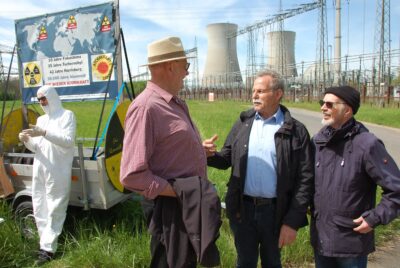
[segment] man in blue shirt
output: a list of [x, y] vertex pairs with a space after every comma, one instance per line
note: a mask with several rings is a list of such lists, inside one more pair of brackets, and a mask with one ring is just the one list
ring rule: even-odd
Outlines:
[[258, 257], [260, 254], [262, 267], [281, 267], [280, 254], [280, 248], [293, 242], [296, 238], [297, 230], [307, 224], [306, 212], [312, 195], [313, 185], [313, 162], [309, 135], [304, 125], [292, 117], [287, 109], [280, 104], [284, 91], [284, 81], [278, 73], [267, 70], [257, 74], [253, 87], [253, 108], [242, 113], [230, 132], [220, 152], [216, 152], [215, 142], [217, 136], [202, 142], [208, 157], [208, 165], [221, 169], [232, 167], [232, 171], [225, 199], [227, 216], [233, 233], [238, 257], [236, 267], [257, 268]]

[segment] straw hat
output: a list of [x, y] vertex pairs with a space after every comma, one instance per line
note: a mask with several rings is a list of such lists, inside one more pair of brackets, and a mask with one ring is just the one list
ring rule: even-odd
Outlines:
[[184, 51], [182, 43], [179, 37], [167, 37], [162, 39], [154, 41], [148, 45], [147, 49], [148, 53], [148, 63], [141, 66], [148, 66], [170, 61], [178, 60], [183, 59], [190, 58], [192, 57], [187, 57]]

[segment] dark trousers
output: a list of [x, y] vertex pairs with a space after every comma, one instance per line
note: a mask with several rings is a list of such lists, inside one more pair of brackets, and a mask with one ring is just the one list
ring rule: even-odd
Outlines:
[[255, 205], [248, 201], [244, 201], [244, 215], [241, 215], [241, 220], [230, 219], [230, 226], [234, 236], [237, 255], [237, 268], [257, 268], [258, 257], [260, 254], [261, 260], [261, 264], [263, 268], [281, 268], [280, 254], [280, 250], [278, 246], [279, 238], [279, 230], [277, 230], [275, 222], [276, 218], [276, 205], [274, 204]]
[[328, 257], [317, 254], [319, 253], [314, 252], [316, 268], [366, 268], [367, 266], [367, 256], [349, 257]]

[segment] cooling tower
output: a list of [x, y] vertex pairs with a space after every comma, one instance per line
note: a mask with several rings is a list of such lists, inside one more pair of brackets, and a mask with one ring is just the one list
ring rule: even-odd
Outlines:
[[297, 76], [297, 72], [295, 64], [295, 32], [291, 31], [276, 31], [267, 33], [268, 51], [268, 68], [272, 69], [282, 74], [283, 76], [288, 77]]
[[206, 62], [202, 80], [202, 86], [209, 88], [237, 88], [237, 86], [242, 85], [242, 79], [237, 56], [236, 43], [236, 37], [227, 38], [228, 35], [237, 32], [237, 25], [229, 23], [216, 23], [214, 24], [209, 24], [207, 27], [208, 45]]

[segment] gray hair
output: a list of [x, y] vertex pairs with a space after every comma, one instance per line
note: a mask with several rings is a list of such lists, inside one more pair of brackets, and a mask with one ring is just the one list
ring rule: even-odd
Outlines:
[[272, 90], [276, 90], [281, 89], [284, 93], [285, 86], [285, 82], [281, 75], [277, 72], [273, 70], [266, 69], [259, 72], [257, 74], [255, 78], [256, 79], [265, 76], [270, 76], [272, 79], [270, 86], [271, 91]]

